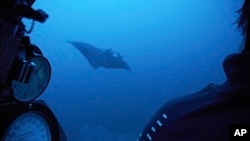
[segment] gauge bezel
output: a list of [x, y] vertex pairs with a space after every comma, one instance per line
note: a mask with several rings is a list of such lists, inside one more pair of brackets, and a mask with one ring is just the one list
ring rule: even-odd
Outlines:
[[51, 134], [51, 141], [57, 141], [60, 139], [59, 124], [56, 118], [52, 112], [49, 108], [43, 101], [39, 100], [31, 103], [18, 103], [7, 112], [3, 113], [1, 113], [0, 119], [1, 123], [0, 130], [0, 139], [3, 141], [4, 141], [4, 138], [7, 133], [6, 133], [14, 121], [19, 117], [26, 113], [32, 112], [33, 114], [37, 114], [42, 117], [43, 117], [45, 122], [46, 122], [49, 127]]
[[[17, 101], [22, 102], [27, 102], [32, 101], [39, 97], [40, 96], [41, 96], [48, 86], [51, 79], [52, 71], [51, 65], [47, 58], [46, 58], [41, 55], [40, 55], [36, 54], [38, 55], [33, 56], [31, 60], [37, 59], [41, 58], [39, 59], [43, 59], [44, 63], [45, 61], [50, 73], [49, 74], [45, 74], [48, 75], [45, 77], [48, 77], [48, 81], [41, 91], [39, 92], [41, 93], [37, 93], [34, 97], [27, 99], [23, 100], [25, 99], [20, 98], [15, 95], [15, 90], [14, 90], [13, 91], [13, 96]], [[13, 86], [13, 83], [18, 82], [16, 83], [21, 83], [15, 80], [12, 80], [11, 85], [13, 89], [14, 89]], [[33, 84], [28, 84], [31, 85]]]

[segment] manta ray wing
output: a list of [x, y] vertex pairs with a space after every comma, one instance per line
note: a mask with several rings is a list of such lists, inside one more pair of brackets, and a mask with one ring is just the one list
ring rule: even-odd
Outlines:
[[75, 47], [80, 53], [84, 55], [84, 56], [87, 60], [90, 65], [95, 69], [96, 69], [101, 66], [102, 66], [102, 58], [100, 58], [103, 53], [101, 52], [103, 51], [95, 47], [94, 46], [87, 43], [72, 41], [68, 41], [68, 43], [69, 43]]

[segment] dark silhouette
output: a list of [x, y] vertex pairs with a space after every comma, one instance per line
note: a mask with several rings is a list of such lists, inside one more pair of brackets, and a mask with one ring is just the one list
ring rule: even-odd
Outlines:
[[67, 43], [69, 43], [78, 49], [85, 57], [91, 66], [95, 69], [99, 68], [100, 67], [118, 69], [125, 69], [131, 71], [131, 69], [123, 59], [123, 57], [118, 53], [114, 53], [112, 49], [110, 49], [102, 50], [94, 46], [87, 43], [74, 41], [67, 41]]
[[238, 128], [247, 128], [250, 124], [250, 50], [250, 26], [248, 26], [250, 19], [250, 0], [245, 0], [242, 8], [238, 11], [240, 16], [237, 22], [238, 26], [245, 38], [242, 43], [243, 49], [240, 53], [236, 53], [228, 55], [223, 62], [223, 66], [227, 80], [222, 84], [210, 84], [203, 89], [193, 94], [184, 96], [167, 102], [161, 107], [149, 121], [143, 130], [138, 140], [139, 141], [213, 141], [228, 141], [233, 138], [235, 138], [234, 140], [240, 140], [244, 137], [237, 138], [234, 137], [235, 129]]

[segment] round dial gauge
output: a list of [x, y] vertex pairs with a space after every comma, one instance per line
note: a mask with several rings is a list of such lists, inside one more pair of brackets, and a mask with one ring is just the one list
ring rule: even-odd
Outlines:
[[4, 137], [5, 141], [50, 141], [52, 140], [51, 136], [51, 132], [48, 124], [42, 116], [34, 112], [28, 112], [21, 115], [15, 120], [12, 123], [9, 127]]
[[50, 80], [51, 74], [51, 68], [50, 64], [48, 60], [42, 56], [34, 56], [31, 60], [35, 65], [35, 69], [31, 76], [30, 81], [27, 83], [20, 82], [15, 80], [12, 80], [12, 86], [14, 94], [14, 97], [19, 101], [25, 102], [33, 100], [42, 94], [42, 93], [46, 88]]
[[44, 101], [38, 100], [36, 101], [31, 102], [33, 103], [18, 103], [20, 102], [13, 103], [9, 103], [3, 106], [9, 110], [6, 110], [0, 114], [0, 120], [1, 124], [0, 129], [0, 140], [3, 141], [59, 141], [60, 140], [61, 132], [64, 136], [64, 132], [59, 131], [61, 130], [60, 125], [57, 120], [53, 113]]

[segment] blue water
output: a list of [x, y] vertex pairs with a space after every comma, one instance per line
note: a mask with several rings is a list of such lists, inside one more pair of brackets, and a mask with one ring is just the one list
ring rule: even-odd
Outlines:
[[[49, 86], [40, 98], [47, 102], [62, 125], [69, 141], [129, 141], [136, 140], [142, 129], [154, 112], [165, 102], [172, 98], [196, 92], [211, 82], [222, 83], [225, 79], [222, 62], [226, 55], [237, 51], [242, 38], [234, 23], [237, 17], [235, 11], [239, 9], [244, 0], [184, 0], [180, 1], [166, 0], [76, 0], [69, 1], [63, 0], [44, 1], [37, 0], [33, 7], [45, 10], [50, 16], [47, 22], [43, 24], [37, 23], [30, 39], [41, 48], [45, 56], [49, 59], [53, 69], [52, 76]], [[105, 69], [93, 70], [84, 57], [72, 46], [64, 43], [69, 40], [73, 40], [85, 42], [95, 45], [100, 48], [110, 48], [121, 53], [133, 71]], [[25, 20], [27, 29], [32, 21]]]

